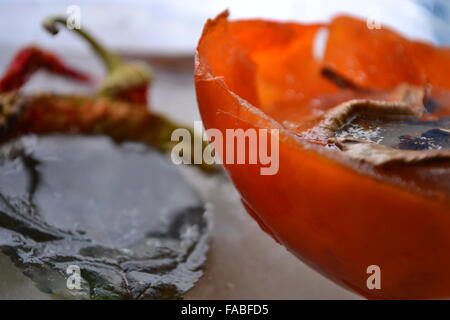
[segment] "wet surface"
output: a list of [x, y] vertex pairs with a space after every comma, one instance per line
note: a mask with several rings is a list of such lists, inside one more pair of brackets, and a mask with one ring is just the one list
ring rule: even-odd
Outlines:
[[[341, 138], [348, 138], [366, 141], [391, 147], [400, 150], [420, 151], [427, 150], [441, 150], [450, 148], [450, 117], [443, 117], [437, 120], [429, 121], [413, 120], [415, 121], [393, 121], [389, 122], [356, 118], [346, 125], [336, 133], [336, 137]], [[394, 184], [398, 184], [417, 192], [439, 198], [447, 198], [450, 191], [450, 160], [436, 160], [423, 163], [410, 164], [406, 165], [403, 163], [394, 163], [376, 169], [378, 173], [388, 179]]]
[[390, 122], [357, 118], [352, 121], [337, 132], [335, 137], [342, 138], [352, 138], [376, 143], [388, 146], [396, 149], [407, 150], [436, 150], [450, 148], [450, 117], [444, 117], [435, 121], [394, 121]]
[[[43, 137], [27, 136], [3, 146], [0, 151], [0, 248], [45, 292], [61, 296], [80, 298], [132, 298], [137, 299], [160, 298], [180, 298], [202, 275], [202, 267], [206, 259], [209, 223], [204, 214], [205, 209], [198, 195], [184, 179], [177, 168], [160, 154], [136, 144], [116, 145], [106, 137], [55, 136]], [[67, 287], [67, 268], [74, 265], [81, 270], [81, 287], [74, 290]]]

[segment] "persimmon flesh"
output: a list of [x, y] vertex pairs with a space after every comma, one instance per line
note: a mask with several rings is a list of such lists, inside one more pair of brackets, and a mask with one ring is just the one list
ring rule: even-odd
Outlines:
[[[266, 232], [307, 264], [338, 283], [369, 298], [449, 298], [450, 292], [450, 163], [445, 157], [436, 162], [414, 163], [397, 163], [383, 168], [348, 156], [346, 152], [306, 138], [301, 134], [317, 125], [329, 111], [341, 103], [355, 99], [386, 100], [397, 86], [404, 84], [424, 89], [424, 114], [416, 121], [440, 121], [450, 115], [450, 49], [412, 41], [386, 28], [369, 30], [364, 21], [345, 16], [337, 17], [327, 24], [307, 24], [254, 20], [229, 21], [226, 12], [206, 23], [197, 49], [195, 79], [198, 103], [205, 128], [219, 128], [224, 134], [227, 129], [279, 129], [279, 172], [274, 175], [260, 175], [260, 164], [225, 164], [225, 168], [241, 195], [244, 206]], [[320, 60], [313, 53], [317, 32], [322, 29], [329, 31], [324, 56]], [[381, 289], [369, 289], [367, 267], [378, 265], [381, 271]], [[324, 70], [331, 70], [351, 86], [339, 86], [324, 75]], [[428, 101], [438, 107], [426, 109]]]

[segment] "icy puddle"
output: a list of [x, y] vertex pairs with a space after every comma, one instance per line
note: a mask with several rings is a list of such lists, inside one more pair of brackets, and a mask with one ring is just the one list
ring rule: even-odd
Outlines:
[[[166, 157], [141, 145], [129, 144], [118, 146], [106, 137], [56, 136], [41, 137], [27, 136], [3, 146], [0, 150], [0, 247], [27, 276], [33, 279], [44, 292], [76, 298], [131, 298], [138, 299], [161, 298], [180, 298], [202, 275], [202, 267], [206, 259], [209, 222], [205, 217], [203, 205], [197, 194], [183, 178], [176, 167]], [[73, 281], [71, 286], [68, 277], [76, 275], [78, 269], [80, 274], [80, 282]]]
[[357, 118], [352, 121], [340, 129], [336, 134], [336, 138], [350, 138], [362, 140], [384, 145], [397, 149], [406, 150], [438, 150], [444, 148], [450, 148], [450, 118], [446, 117], [436, 121], [394, 121], [390, 122]]

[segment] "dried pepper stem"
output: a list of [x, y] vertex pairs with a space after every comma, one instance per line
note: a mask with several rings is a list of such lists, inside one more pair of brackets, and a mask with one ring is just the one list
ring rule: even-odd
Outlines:
[[[28, 96], [24, 96], [17, 93], [0, 95], [0, 130], [4, 135], [0, 137], [0, 141], [11, 139], [23, 134], [30, 134], [73, 133], [91, 135], [107, 135], [117, 142], [133, 141], [143, 143], [167, 154], [179, 142], [170, 140], [172, 133], [175, 129], [184, 128], [190, 131], [193, 137], [192, 130], [174, 122], [163, 116], [148, 112], [145, 108], [140, 108], [133, 104], [102, 97], [94, 98], [78, 95], [55, 95], [42, 93]], [[218, 167], [203, 163], [199, 165], [202, 170], [208, 173], [217, 172]], [[194, 153], [191, 152], [191, 163], [194, 163]], [[191, 150], [195, 150], [192, 140]], [[201, 153], [207, 145], [205, 141]]]
[[[98, 94], [104, 96], [140, 104], [147, 104], [148, 86], [151, 80], [151, 72], [149, 67], [139, 62], [124, 63], [118, 56], [105, 48], [91, 35], [83, 29], [71, 29], [88, 42], [92, 49], [104, 64], [108, 74], [100, 87]], [[44, 28], [54, 35], [59, 32], [57, 25], [67, 26], [65, 17], [49, 17], [43, 23]]]

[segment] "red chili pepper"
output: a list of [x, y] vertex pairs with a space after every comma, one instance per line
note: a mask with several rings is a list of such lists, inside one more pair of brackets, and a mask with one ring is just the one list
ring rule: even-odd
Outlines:
[[[100, 43], [84, 30], [80, 29], [72, 29], [88, 42], [93, 50], [103, 62], [107, 71], [107, 76], [102, 83], [98, 91], [98, 95], [143, 105], [147, 105], [148, 87], [151, 80], [151, 72], [148, 66], [139, 62], [124, 63], [120, 57], [104, 48]], [[57, 34], [59, 31], [56, 25], [59, 24], [66, 26], [66, 19], [63, 17], [50, 17], [44, 21], [44, 26], [51, 34]]]
[[58, 57], [52, 53], [36, 47], [31, 46], [21, 49], [16, 55], [2, 78], [0, 78], [0, 92], [16, 90], [23, 86], [35, 72], [41, 69], [73, 79], [84, 82], [86, 82], [90, 80], [89, 76], [68, 66]]

